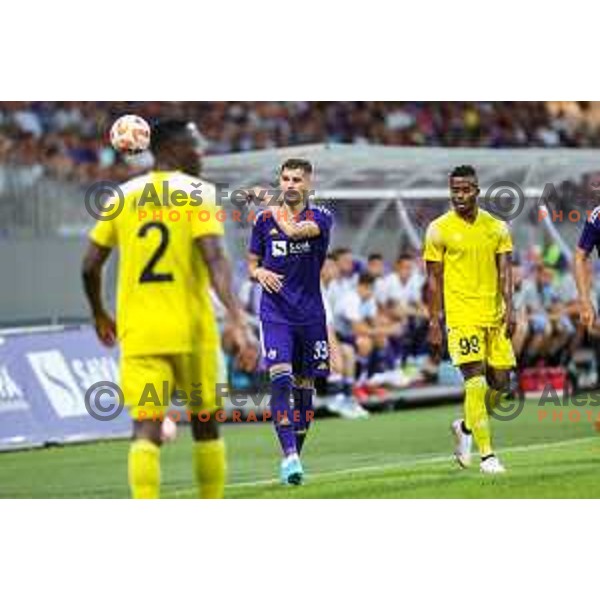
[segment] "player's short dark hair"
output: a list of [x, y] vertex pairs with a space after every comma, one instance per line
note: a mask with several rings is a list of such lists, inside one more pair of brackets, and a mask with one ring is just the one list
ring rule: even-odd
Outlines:
[[383, 255], [380, 253], [370, 253], [367, 258], [368, 262], [370, 262], [374, 260], [383, 260]]
[[280, 173], [287, 169], [290, 170], [300, 169], [304, 171], [305, 174], [312, 175], [313, 171], [313, 167], [311, 162], [307, 160], [298, 158], [289, 158], [281, 165], [280, 169]]
[[470, 165], [461, 165], [454, 168], [450, 175], [451, 178], [456, 177], [472, 177], [476, 178], [477, 176], [475, 168]]
[[406, 260], [410, 261], [414, 260], [414, 255], [408, 252], [403, 252], [398, 255], [398, 256], [396, 260], [398, 263]]
[[352, 250], [350, 248], [344, 247], [340, 247], [335, 249], [334, 249], [331, 254], [334, 260], [338, 260], [339, 257], [345, 254], [352, 254]]
[[159, 151], [172, 142], [186, 135], [188, 130], [189, 121], [177, 119], [169, 119], [167, 120], [159, 121], [152, 127], [151, 136], [151, 150], [155, 152]]
[[364, 272], [359, 275], [358, 281], [358, 285], [365, 285], [371, 287], [373, 286], [375, 282], [375, 278], [371, 274], [367, 272]]

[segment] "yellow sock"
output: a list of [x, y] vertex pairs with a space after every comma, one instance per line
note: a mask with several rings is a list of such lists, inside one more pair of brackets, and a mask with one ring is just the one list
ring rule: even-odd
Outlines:
[[215, 440], [203, 441], [195, 442], [193, 448], [193, 460], [195, 477], [198, 487], [198, 496], [205, 499], [212, 498], [223, 498], [224, 492], [226, 473], [226, 460], [224, 439], [220, 438]]
[[492, 453], [490, 426], [486, 406], [487, 383], [484, 376], [476, 376], [465, 381], [465, 420], [467, 428], [472, 431], [473, 435], [481, 456], [486, 456]]
[[128, 465], [128, 479], [132, 498], [139, 499], [154, 499], [159, 497], [160, 483], [160, 448], [149, 440], [141, 439], [132, 442], [130, 446]]

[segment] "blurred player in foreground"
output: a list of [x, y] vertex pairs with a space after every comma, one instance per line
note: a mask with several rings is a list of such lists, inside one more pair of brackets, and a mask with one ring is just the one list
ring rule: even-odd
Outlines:
[[[98, 336], [105, 345], [114, 346], [118, 332], [121, 351], [121, 387], [133, 420], [133, 436], [128, 459], [129, 484], [133, 498], [158, 498], [160, 486], [161, 421], [168, 409], [162, 396], [163, 384], [172, 394], [175, 390], [186, 393], [192, 417], [194, 473], [200, 498], [218, 498], [223, 496], [226, 471], [225, 447], [214, 418], [202, 422], [197, 414], [214, 414], [218, 364], [219, 335], [208, 290], [211, 284], [228, 313], [229, 334], [235, 345], [239, 362], [251, 370], [255, 361], [243, 313], [232, 291], [231, 269], [222, 245], [223, 225], [216, 217], [214, 187], [199, 178], [202, 140], [195, 125], [184, 121], [168, 121], [158, 125], [152, 133], [151, 144], [156, 161], [155, 170], [127, 182], [121, 187], [125, 206], [114, 218], [99, 221], [90, 233], [90, 242], [83, 261], [83, 280]], [[102, 268], [113, 247], [119, 250], [117, 324], [113, 320], [102, 303]], [[163, 189], [183, 191], [188, 200], [193, 192], [201, 191], [202, 205], [194, 207], [187, 201], [164, 206]], [[151, 189], [162, 204], [141, 202]], [[157, 397], [161, 400], [160, 405], [140, 400]], [[200, 210], [209, 212], [209, 218], [201, 220], [198, 214]], [[119, 202], [113, 198], [115, 210]], [[178, 220], [171, 217], [180, 212]]]
[[454, 422], [452, 427], [457, 443], [454, 456], [462, 467], [469, 467], [471, 460], [471, 443], [474, 436], [481, 458], [480, 468], [483, 473], [496, 474], [505, 470], [493, 452], [488, 411], [488, 401], [508, 390], [511, 371], [516, 364], [511, 341], [513, 327], [512, 290], [512, 241], [506, 224], [480, 208], [477, 201], [480, 190], [475, 170], [470, 166], [459, 166], [451, 173], [449, 180], [452, 209], [431, 223], [426, 232], [424, 259], [427, 263], [428, 299], [430, 319], [429, 340], [435, 355], [440, 356], [443, 338], [440, 317], [442, 306], [442, 289], [449, 351], [453, 364], [459, 367], [465, 380], [465, 418]]
[[[314, 378], [318, 376], [326, 377], [329, 373], [329, 350], [326, 318], [321, 289], [320, 274], [327, 253], [332, 219], [328, 211], [308, 204], [313, 169], [310, 162], [299, 159], [289, 159], [281, 166], [279, 181], [281, 198], [277, 205], [258, 213], [253, 226], [249, 250], [249, 274], [263, 287], [260, 309], [261, 333], [263, 352], [271, 381], [271, 413], [283, 455], [280, 472], [282, 483], [298, 485], [303, 482], [303, 470], [299, 457], [313, 416]], [[294, 411], [290, 411], [292, 396]]]

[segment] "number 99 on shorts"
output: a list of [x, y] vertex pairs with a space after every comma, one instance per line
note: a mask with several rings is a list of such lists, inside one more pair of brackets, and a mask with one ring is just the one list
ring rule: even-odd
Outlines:
[[512, 368], [515, 364], [515, 358], [511, 342], [507, 337], [503, 326], [493, 327], [466, 326], [448, 328], [448, 350], [452, 361], [455, 366], [473, 362], [484, 362], [495, 368]]

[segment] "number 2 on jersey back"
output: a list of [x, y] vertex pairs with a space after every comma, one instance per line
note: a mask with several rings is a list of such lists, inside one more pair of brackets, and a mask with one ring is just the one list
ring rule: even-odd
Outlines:
[[167, 249], [169, 241], [169, 231], [165, 224], [161, 222], [154, 221], [145, 223], [138, 231], [138, 237], [143, 238], [147, 235], [150, 229], [157, 229], [160, 234], [160, 240], [159, 244], [141, 273], [139, 280], [140, 283], [159, 282], [169, 282], [174, 280], [173, 273], [158, 273], [154, 270]]

